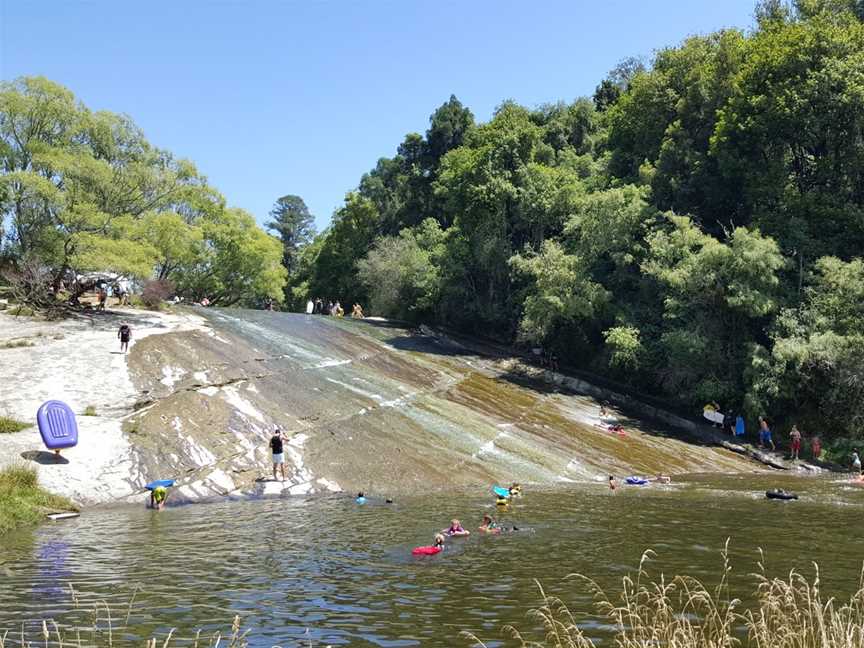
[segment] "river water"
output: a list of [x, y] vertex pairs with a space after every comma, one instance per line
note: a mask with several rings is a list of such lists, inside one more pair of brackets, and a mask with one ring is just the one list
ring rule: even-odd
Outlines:
[[[760, 473], [725, 476], [685, 475], [669, 486], [623, 487], [613, 494], [601, 483], [531, 488], [501, 516], [502, 523], [521, 529], [508, 535], [454, 540], [439, 556], [416, 558], [409, 552], [456, 516], [473, 530], [484, 511], [494, 512], [494, 503], [485, 489], [379, 494], [394, 497], [393, 505], [374, 498], [361, 507], [348, 495], [242, 500], [173, 507], [160, 512], [130, 507], [87, 511], [80, 517], [0, 537], [0, 630], [10, 630], [9, 643], [15, 645], [23, 624], [34, 641], [42, 619], [53, 619], [64, 628], [93, 627], [93, 606], [101, 606], [99, 627], [107, 627], [106, 605], [111, 611], [114, 640], [156, 637], [160, 645], [171, 629], [176, 628], [172, 645], [186, 645], [200, 628], [203, 636], [229, 631], [234, 614], [240, 615], [252, 646], [448, 646], [471, 645], [457, 635], [464, 630], [475, 632], [491, 646], [502, 645], [501, 625], [511, 623], [531, 628], [526, 612], [539, 601], [534, 578], [563, 599], [600, 642], [607, 632], [593, 615], [589, 593], [575, 582], [562, 582], [566, 574], [579, 571], [609, 588], [635, 568], [645, 548], [655, 550], [654, 573], [684, 573], [716, 583], [722, 564], [720, 551], [730, 537], [735, 594], [746, 597], [763, 548], [768, 574], [782, 576], [793, 566], [812, 574], [811, 560], [821, 563], [823, 587], [833, 594], [847, 596], [855, 589], [864, 555], [859, 535], [864, 493], [838, 476], [808, 477]], [[763, 491], [775, 485], [799, 492], [800, 502], [766, 501]]]

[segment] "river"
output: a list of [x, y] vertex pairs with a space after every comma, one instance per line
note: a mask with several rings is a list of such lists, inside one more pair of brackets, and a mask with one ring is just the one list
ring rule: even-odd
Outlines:
[[[688, 475], [667, 486], [625, 487], [612, 494], [602, 482], [529, 488], [500, 519], [520, 531], [496, 537], [472, 537], [451, 542], [444, 553], [431, 557], [411, 557], [411, 547], [428, 542], [455, 515], [474, 530], [483, 512], [495, 509], [490, 493], [480, 487], [450, 491], [377, 493], [364, 505], [356, 505], [350, 495], [235, 500], [175, 507], [157, 513], [140, 506], [88, 510], [79, 518], [15, 532], [0, 538], [0, 632], [9, 629], [8, 645], [15, 645], [23, 623], [35, 641], [42, 619], [54, 619], [64, 627], [93, 627], [92, 608], [103, 600], [111, 611], [115, 641], [156, 637], [160, 643], [176, 627], [173, 645], [188, 645], [199, 628], [204, 636], [229, 631], [234, 614], [240, 615], [251, 646], [448, 646], [471, 645], [457, 635], [464, 630], [475, 632], [491, 646], [502, 645], [501, 625], [532, 626], [525, 613], [540, 601], [534, 579], [566, 602], [599, 641], [607, 632], [593, 615], [590, 596], [583, 586], [561, 580], [570, 572], [582, 572], [610, 589], [637, 564], [645, 548], [658, 553], [651, 569], [668, 574], [684, 573], [716, 583], [722, 567], [721, 549], [730, 537], [735, 593], [746, 598], [763, 548], [768, 574], [781, 576], [794, 567], [812, 574], [811, 560], [821, 562], [823, 586], [832, 594], [847, 596], [856, 588], [861, 567], [860, 523], [864, 493], [838, 476], [806, 477], [761, 472], [726, 476]], [[799, 492], [800, 502], [766, 501], [763, 491], [776, 485]], [[103, 610], [100, 627], [108, 625]]]

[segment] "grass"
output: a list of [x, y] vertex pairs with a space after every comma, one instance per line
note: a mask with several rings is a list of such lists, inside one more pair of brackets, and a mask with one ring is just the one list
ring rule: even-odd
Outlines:
[[39, 487], [35, 468], [19, 465], [13, 465], [0, 470], [0, 534], [15, 528], [34, 524], [43, 519], [46, 512], [61, 510], [77, 510], [69, 500], [49, 493]]
[[93, 405], [89, 405], [84, 408], [83, 416], [97, 416], [98, 414], [95, 406]]
[[8, 310], [12, 315], [16, 316], [32, 317], [36, 315], [36, 311], [32, 308], [28, 306], [22, 305], [16, 305], [14, 306], [10, 306]]
[[12, 417], [0, 415], [0, 434], [13, 433], [29, 428], [32, 424], [18, 420]]
[[[651, 578], [644, 565], [654, 555], [649, 551], [644, 554], [635, 577], [624, 577], [620, 593], [610, 597], [592, 580], [581, 575], [567, 577], [582, 584], [593, 594], [597, 613], [603, 626], [610, 630], [613, 639], [599, 642], [619, 648], [796, 648], [864, 648], [864, 579], [859, 580], [857, 592], [844, 602], [822, 596], [818, 565], [811, 580], [794, 570], [784, 578], [766, 578], [761, 562], [759, 573], [753, 575], [756, 582], [753, 604], [745, 605], [730, 594], [728, 552], [724, 550], [724, 569], [719, 586], [709, 588], [697, 579], [685, 576]], [[542, 605], [529, 613], [539, 628], [524, 631], [512, 626], [505, 626], [502, 632], [513, 640], [505, 644], [527, 648], [596, 648], [599, 644], [587, 634], [596, 631], [581, 627], [575, 616], [561, 599], [547, 595], [539, 584]], [[461, 633], [475, 647], [486, 646], [475, 634]]]
[[15, 339], [0, 343], [0, 349], [11, 349], [18, 348], [31, 347], [35, 346], [35, 343], [29, 340], [25, 339]]

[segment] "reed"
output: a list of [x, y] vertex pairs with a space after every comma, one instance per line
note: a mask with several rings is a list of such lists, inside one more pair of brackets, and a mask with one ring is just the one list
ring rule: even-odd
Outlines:
[[[0, 629], [0, 648], [111, 648], [135, 645], [150, 648], [248, 648], [248, 630], [243, 630], [240, 615], [234, 615], [229, 631], [218, 631], [206, 636], [200, 628], [193, 637], [181, 637], [176, 634], [176, 628], [171, 628], [164, 637], [134, 637], [134, 631], [129, 623], [134, 611], [133, 606], [140, 587], [136, 585], [127, 604], [112, 607], [104, 600], [95, 601], [92, 608], [81, 608], [79, 595], [72, 583], [68, 583], [68, 590], [74, 610], [89, 614], [89, 619], [85, 625], [62, 626], [52, 619], [46, 619], [21, 625], [20, 629]], [[303, 643], [304, 648], [314, 648], [310, 640]]]
[[[864, 648], [864, 578], [859, 578], [858, 589], [847, 601], [840, 602], [821, 593], [818, 564], [810, 578], [794, 570], [782, 578], [767, 577], [761, 560], [758, 573], [752, 574], [756, 583], [753, 602], [745, 606], [731, 595], [728, 578], [731, 571], [727, 545], [723, 552], [723, 570], [719, 584], [711, 589], [697, 579], [685, 576], [651, 578], [646, 568], [654, 553], [646, 551], [634, 576], [623, 577], [620, 591], [613, 595], [607, 594], [594, 580], [578, 574], [567, 577], [587, 587], [593, 595], [597, 615], [610, 631], [611, 637], [592, 639], [561, 599], [547, 594], [538, 582], [541, 606], [529, 612], [531, 629], [520, 629], [512, 625], [504, 626], [502, 633], [511, 640], [506, 644], [526, 648], [597, 648], [602, 645], [626, 648]], [[485, 647], [483, 641], [470, 632], [461, 634], [474, 647]]]

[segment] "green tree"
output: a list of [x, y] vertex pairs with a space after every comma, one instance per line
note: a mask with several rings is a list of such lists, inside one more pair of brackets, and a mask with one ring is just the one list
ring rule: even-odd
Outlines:
[[445, 253], [444, 233], [434, 219], [427, 219], [417, 227], [403, 230], [398, 237], [385, 237], [378, 240], [366, 256], [357, 263], [358, 276], [368, 291], [370, 302], [370, 311], [378, 314], [417, 322], [426, 319], [434, 318], [434, 312], [439, 299], [441, 276], [441, 259]]
[[810, 285], [805, 290], [805, 299], [799, 307], [783, 311], [772, 328], [770, 351], [761, 347], [755, 354], [748, 372], [749, 385], [748, 400], [753, 410], [786, 412], [787, 418], [794, 414], [801, 425], [812, 429], [830, 431], [830, 435], [860, 438], [864, 421], [860, 406], [864, 393], [864, 262], [860, 259], [844, 262], [834, 257], [823, 257], [816, 262]]
[[229, 306], [240, 304], [250, 306], [267, 297], [282, 302], [286, 271], [282, 264], [282, 247], [279, 241], [265, 233], [257, 224], [253, 216], [243, 210], [234, 208], [225, 210], [215, 217], [203, 219], [201, 225], [206, 252], [187, 267], [181, 267], [171, 276], [180, 291], [197, 300], [207, 297], [214, 305]]
[[358, 278], [355, 266], [357, 261], [368, 253], [378, 235], [380, 224], [380, 216], [373, 202], [356, 192], [347, 195], [344, 205], [335, 212], [331, 226], [323, 233], [317, 252], [315, 268], [309, 281], [310, 294], [328, 299], [337, 299], [345, 303], [366, 302], [366, 291]]
[[658, 229], [648, 237], [649, 255], [642, 265], [643, 272], [659, 282], [664, 293], [663, 301], [666, 324], [660, 343], [669, 360], [664, 379], [670, 391], [688, 388], [692, 406], [711, 398], [726, 402], [743, 392], [742, 373], [747, 360], [748, 345], [753, 343], [767, 316], [779, 308], [779, 274], [785, 263], [776, 243], [758, 232], [737, 227], [724, 243], [704, 233], [687, 217], [669, 216], [669, 228]]
[[266, 224], [267, 228], [274, 231], [281, 241], [283, 249], [282, 262], [290, 277], [295, 271], [300, 250], [311, 241], [314, 236], [314, 219], [302, 198], [296, 195], [287, 195], [279, 198], [269, 214], [272, 220]]
[[742, 210], [766, 233], [778, 239], [786, 250], [798, 250], [810, 260], [831, 253], [847, 259], [864, 249], [864, 150], [860, 145], [860, 134], [864, 128], [864, 25], [851, 13], [829, 14], [820, 13], [809, 19], [773, 25], [755, 34], [748, 44], [748, 54], [734, 85], [735, 91], [721, 112], [711, 147], [726, 178], [740, 179], [743, 196]]
[[[0, 162], [5, 172], [0, 178], [0, 221], [8, 222], [6, 254], [16, 263], [35, 263], [50, 271], [55, 289], [70, 271], [112, 271], [141, 278], [169, 278], [199, 298], [208, 291], [217, 303], [230, 304], [273, 293], [284, 280], [284, 273], [271, 265], [273, 249], [279, 246], [242, 211], [225, 209], [224, 199], [197, 171], [191, 162], [175, 159], [169, 152], [153, 147], [130, 118], [107, 112], [92, 112], [76, 100], [70, 91], [42, 77], [26, 77], [0, 85]], [[78, 282], [73, 300], [90, 286]]]

